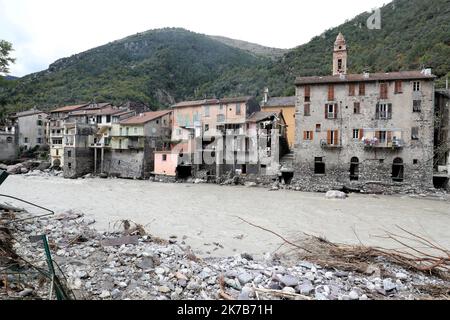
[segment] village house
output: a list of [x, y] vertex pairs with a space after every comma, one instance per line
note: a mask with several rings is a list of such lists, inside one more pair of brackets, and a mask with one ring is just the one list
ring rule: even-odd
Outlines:
[[16, 126], [12, 124], [8, 124], [0, 129], [0, 161], [12, 161], [17, 159], [18, 155], [18, 131]]
[[63, 137], [64, 151], [64, 177], [69, 178], [76, 178], [83, 175], [96, 172], [98, 164], [102, 172], [102, 167], [105, 154], [105, 148], [109, 148], [109, 136], [113, 122], [118, 122], [129, 117], [134, 115], [134, 113], [114, 106], [108, 103], [97, 104], [93, 103], [82, 107], [68, 113], [63, 122], [63, 129], [64, 133]]
[[27, 111], [17, 113], [10, 118], [17, 124], [18, 134], [18, 142], [19, 148], [23, 150], [27, 150], [32, 149], [36, 147], [46, 146], [48, 142], [47, 139], [47, 113], [41, 111], [36, 109], [32, 109]]
[[380, 73], [347, 74], [347, 45], [343, 35], [339, 34], [334, 45], [333, 62], [333, 76], [300, 77], [296, 79], [296, 135], [294, 168], [295, 172], [295, 180], [300, 188], [307, 190], [326, 191], [331, 189], [344, 187], [373, 192], [388, 190], [418, 190], [433, 187], [434, 87], [434, 77], [429, 70]]
[[434, 145], [435, 152], [434, 155], [434, 187], [450, 189], [449, 181], [450, 175], [450, 137], [449, 133], [450, 127], [450, 90], [446, 89], [447, 90], [436, 90], [435, 95], [435, 122]]
[[268, 88], [265, 88], [264, 93], [264, 97], [261, 106], [262, 111], [269, 112], [282, 112], [287, 126], [286, 131], [289, 148], [293, 150], [295, 143], [295, 133], [296, 123], [295, 119], [296, 101], [296, 96], [278, 97], [270, 97]]
[[64, 126], [65, 120], [69, 113], [83, 108], [89, 106], [89, 104], [82, 104], [80, 105], [75, 105], [58, 108], [54, 110], [50, 111], [49, 115], [48, 126], [49, 142], [50, 150], [50, 161], [52, 167], [58, 167], [62, 168], [64, 165], [64, 146], [63, 142], [64, 132]]
[[[155, 170], [154, 174], [158, 177], [185, 179], [191, 177], [210, 178], [219, 178], [226, 175], [261, 176], [277, 175], [275, 167], [277, 167], [280, 147], [280, 141], [287, 149], [287, 141], [285, 137], [286, 124], [281, 112], [260, 112], [260, 107], [253, 97], [241, 97], [239, 98], [209, 99], [197, 101], [189, 101], [181, 102], [172, 106], [174, 122], [172, 134], [172, 150], [155, 152]], [[280, 132], [282, 133], [284, 140], [280, 140]]]
[[172, 110], [166, 110], [164, 111], [148, 112], [137, 115], [113, 124], [110, 136], [110, 152], [102, 169], [109, 175], [125, 178], [149, 178], [150, 174], [154, 171], [154, 152], [158, 150], [163, 150], [169, 147], [171, 139], [172, 127]]

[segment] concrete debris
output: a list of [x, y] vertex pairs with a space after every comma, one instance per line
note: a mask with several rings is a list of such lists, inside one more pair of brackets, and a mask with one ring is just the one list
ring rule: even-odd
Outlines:
[[[28, 222], [14, 229], [14, 238], [18, 240], [14, 245], [14, 250], [23, 257], [35, 261], [37, 257], [43, 258], [39, 265], [44, 269], [46, 264], [42, 248], [29, 243], [28, 237], [46, 232], [50, 241], [54, 258], [68, 279], [68, 284], [79, 299], [102, 300], [117, 300], [126, 299], [143, 300], [147, 299], [164, 300], [170, 299], [177, 300], [184, 299], [191, 300], [220, 299], [225, 294], [233, 299], [294, 299], [301, 294], [311, 299], [328, 300], [416, 299], [430, 298], [432, 290], [423, 288], [448, 287], [449, 283], [441, 279], [418, 273], [410, 272], [386, 263], [383, 274], [395, 275], [396, 280], [336, 269], [328, 269], [307, 261], [301, 261], [268, 254], [262, 259], [245, 254], [238, 254], [232, 257], [193, 259], [192, 252], [189, 246], [158, 241], [150, 235], [132, 237], [133, 241], [125, 241], [122, 233], [98, 232], [86, 223], [87, 219], [81, 214], [69, 211], [56, 216]], [[8, 290], [0, 290], [0, 299], [15, 299], [19, 296], [29, 298], [48, 299], [48, 287], [40, 285], [39, 279], [30, 279], [26, 284], [26, 289], [14, 290], [14, 281], [10, 281]], [[73, 241], [78, 235], [83, 235], [85, 241]], [[110, 246], [112, 239], [116, 241], [115, 245]], [[220, 284], [223, 276], [223, 292]]]
[[328, 191], [326, 194], [326, 198], [329, 199], [336, 199], [343, 200], [347, 198], [347, 194], [344, 193], [344, 192], [332, 190], [333, 191]]

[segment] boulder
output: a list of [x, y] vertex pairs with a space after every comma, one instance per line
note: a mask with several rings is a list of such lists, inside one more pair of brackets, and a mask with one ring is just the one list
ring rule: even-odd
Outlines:
[[50, 168], [51, 167], [51, 163], [49, 162], [44, 161], [43, 163], [42, 161], [38, 167], [38, 170], [43, 171], [44, 171]]
[[326, 198], [329, 199], [334, 199], [343, 200], [347, 198], [347, 194], [344, 193], [344, 192], [332, 190], [333, 191], [328, 191], [326, 194]]

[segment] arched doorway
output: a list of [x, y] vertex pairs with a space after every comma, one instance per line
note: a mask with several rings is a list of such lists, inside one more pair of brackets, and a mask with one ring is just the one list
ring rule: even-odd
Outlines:
[[404, 164], [402, 159], [400, 158], [395, 158], [393, 162], [392, 169], [392, 180], [395, 182], [403, 182], [404, 180]]
[[356, 157], [352, 157], [350, 163], [350, 181], [358, 181], [359, 179], [359, 159]]

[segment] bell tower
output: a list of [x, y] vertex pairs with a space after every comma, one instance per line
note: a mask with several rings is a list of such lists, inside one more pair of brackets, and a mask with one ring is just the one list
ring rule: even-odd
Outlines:
[[346, 41], [342, 33], [339, 33], [334, 44], [333, 61], [333, 75], [347, 74], [347, 52]]

